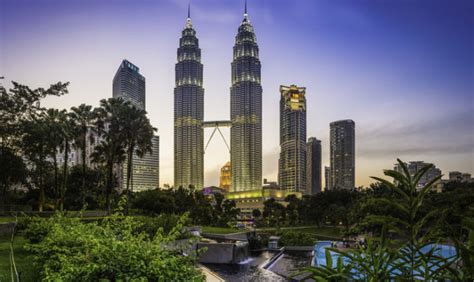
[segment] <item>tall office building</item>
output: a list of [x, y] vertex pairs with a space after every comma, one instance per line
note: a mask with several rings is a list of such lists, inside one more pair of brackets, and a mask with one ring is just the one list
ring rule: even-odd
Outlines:
[[231, 153], [232, 175], [232, 191], [237, 191], [260, 190], [262, 187], [262, 98], [261, 75], [261, 65], [259, 59], [259, 51], [253, 27], [250, 22], [247, 12], [247, 8], [245, 7], [244, 17], [238, 29], [233, 50], [233, 55], [231, 85], [231, 106], [230, 110], [231, 116]]
[[145, 154], [142, 159], [135, 156], [133, 160], [132, 171], [133, 190], [134, 192], [146, 190], [155, 189], [159, 188], [159, 136], [154, 135], [152, 139], [152, 154]]
[[229, 192], [231, 187], [231, 178], [232, 180], [231, 171], [231, 166], [230, 162], [228, 162], [221, 168], [220, 183], [220, 187], [226, 190], [226, 192]]
[[295, 192], [310, 193], [306, 185], [306, 99], [305, 95], [306, 87], [299, 87], [295, 85], [287, 86], [282, 85], [280, 88], [280, 143], [279, 176], [279, 185], [282, 190], [290, 192]]
[[330, 163], [331, 173], [330, 182], [331, 184], [330, 189], [351, 189], [355, 188], [355, 124], [353, 120], [341, 120], [330, 123]]
[[201, 62], [201, 52], [198, 39], [190, 17], [189, 6], [188, 9], [188, 16], [180, 40], [177, 52], [177, 62], [175, 69], [174, 110], [174, 186], [177, 187], [181, 186], [186, 188], [191, 185], [199, 189], [203, 188], [203, 182], [204, 176], [203, 169], [204, 159], [203, 136], [203, 130], [202, 126], [204, 115], [204, 90], [202, 86], [203, 82], [203, 66]]
[[140, 109], [145, 110], [145, 78], [139, 72], [139, 68], [127, 60], [123, 60], [118, 69], [114, 77], [113, 82], [113, 98], [118, 98], [119, 97], [127, 101], [129, 101], [135, 106]]
[[326, 166], [324, 168], [325, 182], [325, 186], [324, 190], [327, 191], [329, 190], [331, 186], [330, 181], [330, 177], [331, 173], [330, 171], [330, 167]]
[[322, 191], [321, 164], [321, 141], [314, 137], [310, 137], [306, 145], [306, 151], [307, 161], [306, 165], [307, 189], [308, 193], [315, 194]]
[[[139, 109], [145, 110], [145, 77], [139, 73], [139, 68], [127, 60], [123, 60], [116, 73], [113, 80], [113, 98], [119, 97], [127, 101]], [[131, 190], [136, 191], [159, 188], [159, 137], [155, 135], [152, 139], [152, 146], [153, 150], [152, 154], [146, 154], [143, 158], [133, 155], [131, 175]], [[126, 178], [127, 164], [125, 160], [118, 172], [120, 189], [124, 189], [126, 185]], [[90, 162], [87, 158], [86, 161]]]

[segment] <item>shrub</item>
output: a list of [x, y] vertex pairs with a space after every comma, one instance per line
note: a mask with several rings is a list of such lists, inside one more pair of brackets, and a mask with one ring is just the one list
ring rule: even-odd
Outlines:
[[[158, 228], [153, 236], [138, 231], [143, 225], [143, 221], [130, 217], [125, 217], [120, 214], [116, 214], [100, 222], [83, 223], [77, 218], [67, 218], [57, 213], [54, 217], [31, 224], [28, 229], [42, 231], [35, 233], [37, 238], [43, 235], [38, 244], [32, 244], [26, 247], [34, 254], [35, 265], [38, 269], [42, 279], [49, 281], [93, 281], [106, 280], [115, 281], [119, 280], [126, 281], [130, 280], [137, 281], [203, 281], [204, 277], [195, 266], [195, 257], [179, 255], [185, 250], [175, 249], [171, 250], [163, 247], [177, 240], [186, 221], [186, 217], [180, 217], [175, 226], [166, 235], [162, 228]], [[43, 233], [47, 228], [50, 232]]]
[[47, 235], [51, 229], [53, 225], [53, 220], [45, 218], [37, 217], [22, 217], [19, 223], [19, 230], [24, 229], [24, 237], [29, 240], [30, 243], [38, 243], [42, 241]]
[[277, 234], [281, 237], [280, 238], [279, 244], [283, 246], [310, 246], [314, 245], [316, 241], [314, 237], [311, 234], [292, 231], [291, 230], [289, 231], [284, 231]]

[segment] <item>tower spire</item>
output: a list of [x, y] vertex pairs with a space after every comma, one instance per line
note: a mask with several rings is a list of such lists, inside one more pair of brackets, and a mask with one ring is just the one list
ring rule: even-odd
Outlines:
[[245, 0], [245, 6], [244, 11], [244, 15], [247, 15], [247, 0]]
[[187, 13], [188, 12], [186, 21], [185, 28], [191, 28], [193, 27], [191, 19], [190, 7], [190, 3], [188, 3], [188, 9]]

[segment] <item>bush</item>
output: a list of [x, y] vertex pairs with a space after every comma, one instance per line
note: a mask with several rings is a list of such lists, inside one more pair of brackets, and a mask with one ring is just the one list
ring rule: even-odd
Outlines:
[[268, 246], [268, 240], [269, 236], [266, 234], [258, 234], [260, 235], [252, 236], [248, 239], [249, 245], [249, 249], [252, 250], [259, 250]]
[[[170, 214], [160, 214], [159, 216], [151, 217], [146, 217], [142, 216], [138, 217], [134, 217], [137, 223], [137, 227], [134, 229], [134, 233], [138, 234], [143, 233], [147, 234], [151, 239], [161, 229], [164, 234], [169, 234], [178, 223], [179, 223], [180, 219], [185, 218], [183, 224], [187, 226], [191, 224], [191, 222], [187, 216], [187, 214], [183, 217], [178, 215]], [[189, 233], [183, 229], [178, 239], [189, 238]]]
[[18, 230], [24, 229], [24, 237], [29, 240], [30, 243], [39, 243], [47, 236], [53, 225], [53, 220], [45, 218], [37, 217], [22, 217], [19, 221], [18, 226]]
[[[185, 249], [172, 249], [164, 247], [178, 239], [186, 221], [186, 217], [180, 217], [175, 226], [166, 235], [162, 228], [158, 228], [153, 236], [144, 232], [139, 232], [139, 228], [144, 227], [143, 219], [139, 219], [132, 217], [125, 217], [120, 214], [116, 214], [99, 222], [84, 223], [78, 218], [68, 218], [59, 213], [48, 219], [43, 219], [30, 223], [28, 230], [39, 243], [27, 245], [27, 249], [34, 254], [34, 261], [40, 275], [40, 279], [51, 281], [93, 281], [106, 280], [115, 281], [119, 280], [126, 281], [204, 281], [203, 275], [195, 266], [195, 257], [191, 255], [187, 256], [180, 255]], [[193, 242], [189, 241], [188, 247]]]
[[292, 231], [284, 231], [277, 234], [281, 237], [280, 238], [279, 244], [282, 246], [310, 246], [314, 245], [316, 241], [314, 237], [311, 234]]

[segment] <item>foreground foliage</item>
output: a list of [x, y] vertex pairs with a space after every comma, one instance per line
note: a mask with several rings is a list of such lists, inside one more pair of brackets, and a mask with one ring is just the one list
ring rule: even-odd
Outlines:
[[[187, 217], [180, 217], [174, 227], [170, 229], [168, 233], [161, 227], [151, 235], [150, 230], [140, 230], [143, 226], [143, 222], [133, 217], [125, 217], [120, 212], [100, 222], [83, 223], [77, 218], [69, 218], [59, 213], [48, 219], [41, 219], [32, 224], [28, 228], [40, 229], [48, 232], [39, 232], [40, 236], [36, 237], [37, 244], [31, 244], [26, 248], [33, 253], [35, 265], [42, 280], [51, 281], [96, 281], [100, 280], [111, 281], [121, 280], [180, 281], [203, 281], [204, 277], [195, 265], [195, 256], [191, 253], [186, 256], [182, 254], [193, 241], [186, 239], [187, 244], [175, 248], [173, 242], [183, 237], [182, 231]], [[33, 230], [27, 230], [30, 234], [36, 232]]]
[[[412, 281], [417, 280], [424, 280], [428, 281], [450, 279], [457, 281], [471, 281], [474, 277], [472, 273], [472, 249], [474, 238], [472, 226], [466, 223], [466, 228], [469, 232], [469, 238], [466, 243], [456, 240], [457, 254], [453, 257], [443, 257], [438, 254], [439, 249], [436, 244], [446, 241], [446, 232], [443, 228], [443, 210], [439, 208], [434, 208], [425, 213], [426, 205], [425, 201], [433, 186], [441, 177], [436, 178], [419, 189], [417, 189], [420, 179], [431, 167], [427, 166], [419, 171], [414, 175], [410, 175], [406, 166], [402, 161], [398, 161], [404, 171], [400, 172], [392, 170], [384, 171], [385, 175], [392, 177], [396, 184], [380, 178], [374, 178], [388, 187], [398, 196], [396, 201], [386, 197], [373, 198], [373, 202], [390, 207], [393, 212], [386, 215], [369, 214], [362, 220], [363, 224], [382, 227], [379, 235], [368, 239], [367, 245], [345, 251], [333, 248], [326, 248], [326, 265], [306, 268], [316, 281], [337, 281], [341, 279], [375, 281], [381, 281], [391, 279], [396, 279]], [[388, 237], [387, 231], [397, 235]], [[335, 255], [337, 263], [332, 263]], [[471, 219], [464, 219], [472, 224]]]

